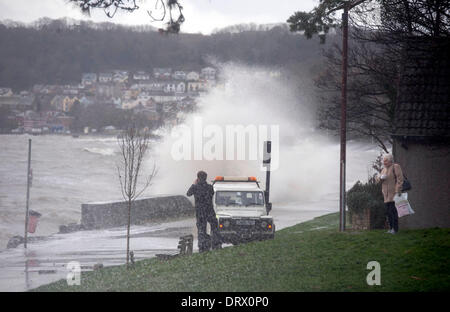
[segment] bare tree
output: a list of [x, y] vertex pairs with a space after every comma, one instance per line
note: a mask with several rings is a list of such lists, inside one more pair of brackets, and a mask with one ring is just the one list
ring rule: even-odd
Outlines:
[[[396, 83], [398, 78], [399, 67], [398, 65], [399, 57], [389, 51], [369, 42], [364, 42], [354, 39], [348, 53], [348, 74], [347, 131], [352, 134], [372, 138], [384, 151], [388, 152], [388, 144], [392, 144], [390, 135], [395, 128]], [[341, 48], [335, 43], [324, 55], [326, 60], [323, 71], [316, 77], [315, 84], [318, 89], [318, 98], [322, 104], [318, 111], [319, 124], [321, 128], [337, 131], [339, 130], [340, 100], [341, 81], [340, 77], [342, 64]]]
[[[353, 40], [349, 44], [348, 56], [347, 115], [348, 132], [374, 139], [384, 151], [388, 152], [388, 144], [392, 144], [391, 134], [395, 131], [395, 116], [397, 101], [397, 88], [398, 80], [401, 75], [404, 52], [408, 49], [423, 49], [417, 39], [422, 38], [431, 41], [450, 36], [450, 16], [448, 11], [450, 0], [355, 0], [351, 1], [337, 0], [320, 0], [319, 5], [309, 12], [297, 12], [288, 19], [291, 31], [302, 31], [307, 38], [311, 38], [314, 34], [318, 34], [324, 43], [326, 34], [340, 23], [336, 10], [346, 4], [356, 5], [349, 16], [351, 29], [350, 35]], [[318, 109], [320, 126], [326, 129], [339, 130], [342, 80], [341, 73], [342, 64], [341, 49], [336, 43], [325, 54], [326, 63], [322, 72], [315, 80], [322, 106]]]
[[122, 195], [127, 203], [128, 212], [127, 233], [127, 254], [126, 263], [129, 264], [130, 251], [129, 248], [130, 235], [131, 215], [131, 210], [134, 202], [150, 185], [153, 178], [156, 174], [156, 166], [154, 165], [151, 173], [146, 178], [145, 183], [138, 192], [138, 185], [144, 157], [147, 151], [149, 144], [149, 135], [148, 131], [139, 131], [135, 124], [125, 130], [118, 138], [118, 142], [122, 156], [121, 163], [117, 165], [118, 174], [121, 188]]

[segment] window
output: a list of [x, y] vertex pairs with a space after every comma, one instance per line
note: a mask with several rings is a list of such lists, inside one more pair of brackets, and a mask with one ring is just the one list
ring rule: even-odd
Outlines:
[[218, 205], [231, 206], [229, 205], [238, 206], [246, 206], [246, 207], [254, 205], [264, 205], [264, 199], [263, 192], [257, 191], [217, 191], [216, 194], [216, 204]]

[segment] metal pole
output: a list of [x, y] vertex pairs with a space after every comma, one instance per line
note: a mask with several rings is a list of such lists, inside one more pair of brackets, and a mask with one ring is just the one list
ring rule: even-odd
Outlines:
[[26, 205], [25, 224], [24, 244], [24, 248], [27, 248], [27, 240], [29, 212], [29, 205], [30, 185], [30, 177], [31, 157], [31, 139], [29, 139], [28, 154], [28, 161], [27, 180], [27, 190]]
[[265, 197], [266, 207], [269, 202], [270, 186], [270, 174], [271, 154], [271, 141], [265, 141], [264, 148], [263, 166], [267, 167], [266, 168], [266, 174], [265, 193]]
[[345, 191], [345, 180], [346, 158], [346, 117], [347, 95], [347, 77], [348, 55], [348, 6], [347, 3], [344, 7], [344, 11], [342, 15], [343, 31], [343, 49], [342, 53], [343, 57], [342, 66], [342, 83], [341, 106], [341, 131], [340, 135], [341, 139], [340, 160], [340, 231], [345, 231], [345, 208], [346, 204]]
[[266, 203], [270, 202], [269, 201], [270, 187], [270, 164], [267, 165], [266, 176]]
[[[29, 270], [28, 266], [29, 268], [29, 262], [27, 257], [26, 256], [25, 265], [25, 274], [26, 288], [27, 290], [30, 289], [29, 271], [28, 268]], [[25, 254], [27, 253], [25, 250]]]

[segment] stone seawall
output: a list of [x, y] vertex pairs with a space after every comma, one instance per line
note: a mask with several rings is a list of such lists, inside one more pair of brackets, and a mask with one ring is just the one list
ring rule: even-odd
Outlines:
[[[131, 213], [131, 224], [140, 224], [158, 219], [162, 219], [174, 217], [190, 216], [194, 216], [194, 208], [191, 202], [184, 196], [164, 196], [138, 199], [134, 201]], [[92, 203], [82, 204], [81, 215], [81, 226], [85, 229], [97, 229], [115, 227], [127, 225], [128, 219], [128, 213], [127, 204], [124, 200], [120, 202]]]

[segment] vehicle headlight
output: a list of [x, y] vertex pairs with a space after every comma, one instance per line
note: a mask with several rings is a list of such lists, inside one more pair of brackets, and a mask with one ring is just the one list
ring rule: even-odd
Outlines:
[[219, 227], [220, 229], [229, 227], [230, 225], [230, 221], [226, 219], [220, 219], [219, 222]]
[[261, 220], [261, 221], [260, 225], [262, 229], [271, 231], [273, 226], [272, 224], [272, 220]]

